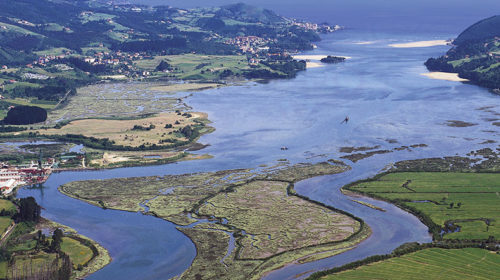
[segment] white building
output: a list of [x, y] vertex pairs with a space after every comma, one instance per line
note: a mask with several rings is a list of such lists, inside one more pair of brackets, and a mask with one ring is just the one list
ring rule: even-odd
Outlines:
[[0, 189], [3, 195], [8, 195], [14, 190], [17, 185], [17, 181], [14, 179], [9, 179], [8, 181], [2, 182], [0, 184]]

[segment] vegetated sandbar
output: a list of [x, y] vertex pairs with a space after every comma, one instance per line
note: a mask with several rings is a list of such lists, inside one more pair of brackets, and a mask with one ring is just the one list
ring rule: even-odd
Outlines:
[[[214, 172], [164, 176], [75, 182], [60, 186], [60, 192], [101, 207], [130, 211], [139, 211], [171, 221], [179, 225], [187, 225], [204, 218], [211, 221], [201, 223], [191, 228], [179, 226], [179, 229], [191, 238], [195, 244], [198, 252], [193, 264], [180, 278], [185, 279], [257, 279], [266, 273], [294, 261], [307, 262], [331, 256], [349, 250], [369, 235], [370, 231], [363, 221], [349, 214], [303, 197], [296, 193], [293, 188], [295, 182], [311, 177], [338, 173], [348, 170], [348, 166], [335, 161], [314, 164], [280, 165], [259, 171], [244, 169]], [[228, 252], [230, 236], [235, 238], [235, 249]]]
[[423, 73], [420, 75], [433, 79], [443, 80], [459, 82], [465, 82], [469, 81], [468, 79], [460, 78], [458, 74], [458, 73], [438, 72], [430, 72], [428, 73]]
[[326, 66], [323, 64], [318, 62], [314, 62], [308, 61], [306, 63], [306, 68], [310, 69], [311, 68], [320, 68]]
[[[327, 55], [293, 55], [293, 58], [297, 60], [305, 60], [306, 62], [306, 68], [315, 68], [324, 67], [325, 65], [324, 63], [320, 63], [320, 60], [323, 58], [327, 57]], [[337, 56], [340, 57], [344, 57], [345, 59], [349, 59], [352, 57], [346, 56]]]
[[427, 41], [419, 41], [404, 43], [399, 43], [389, 44], [390, 47], [399, 48], [414, 48], [429, 47], [436, 46], [447, 45], [451, 42], [448, 40], [429, 40]]
[[[323, 58], [327, 57], [327, 55], [293, 55], [293, 58], [297, 60], [306, 60], [319, 61]], [[349, 59], [352, 57], [346, 56], [344, 56], [334, 55], [338, 57], [344, 57], [345, 59]]]
[[355, 42], [352, 44], [359, 45], [368, 45], [373, 44], [377, 41], [358, 41], [360, 42]]

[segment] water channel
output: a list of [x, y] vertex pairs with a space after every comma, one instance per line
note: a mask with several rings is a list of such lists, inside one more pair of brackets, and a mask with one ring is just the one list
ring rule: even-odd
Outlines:
[[[201, 138], [200, 142], [211, 146], [195, 153], [209, 153], [215, 157], [208, 160], [184, 162], [166, 165], [116, 169], [97, 171], [65, 172], [52, 174], [42, 188], [25, 188], [19, 191], [18, 197], [34, 196], [44, 209], [42, 215], [47, 218], [69, 226], [100, 243], [110, 251], [113, 262], [87, 279], [167, 279], [181, 273], [188, 268], [196, 254], [195, 245], [169, 222], [143, 214], [102, 209], [60, 194], [56, 189], [62, 184], [77, 180], [99, 179], [173, 174], [241, 168], [255, 168], [262, 164], [274, 165], [278, 159], [286, 158], [292, 163], [321, 161], [342, 156], [339, 148], [347, 146], [376, 146], [393, 152], [374, 156], [356, 163], [346, 162], [354, 168], [350, 171], [340, 174], [309, 179], [297, 184], [296, 189], [299, 193], [349, 212], [365, 220], [372, 229], [373, 235], [354, 249], [334, 257], [302, 265], [290, 265], [267, 276], [268, 279], [286, 279], [305, 272], [329, 268], [373, 255], [387, 253], [405, 242], [427, 242], [431, 240], [426, 228], [418, 219], [390, 204], [365, 198], [359, 199], [383, 208], [386, 212], [378, 211], [354, 202], [340, 193], [339, 187], [352, 181], [372, 176], [389, 164], [400, 160], [463, 154], [472, 150], [498, 145], [485, 141], [499, 139], [499, 129], [487, 120], [500, 111], [500, 97], [476, 86], [455, 82], [430, 79], [419, 74], [426, 72], [423, 62], [429, 57], [439, 55], [448, 50], [447, 46], [407, 49], [388, 48], [389, 43], [450, 38], [457, 34], [432, 32], [412, 34], [373, 33], [361, 30], [347, 30], [324, 36], [317, 49], [308, 54], [334, 54], [352, 57], [346, 63], [310, 69], [301, 73], [295, 79], [281, 80], [208, 90], [196, 93], [186, 101], [196, 111], [207, 112], [217, 131]], [[467, 121], [475, 125], [467, 127], [452, 127], [445, 124], [450, 120]], [[428, 146], [397, 151], [393, 148], [424, 143]], [[347, 125], [340, 123], [347, 114], [351, 120]], [[287, 146], [289, 150], [281, 151], [280, 146]]]

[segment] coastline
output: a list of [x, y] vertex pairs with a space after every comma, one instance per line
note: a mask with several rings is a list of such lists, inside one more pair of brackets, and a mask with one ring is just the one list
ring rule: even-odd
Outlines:
[[469, 82], [470, 80], [462, 78], [460, 78], [458, 73], [438, 72], [430, 72], [426, 73], [421, 73], [420, 75], [424, 76], [431, 79], [444, 80], [448, 81], [461, 82]]
[[94, 273], [98, 271], [108, 265], [112, 260], [108, 250], [92, 239], [80, 234], [74, 229], [65, 225], [52, 221], [53, 220], [44, 219], [43, 225], [45, 225], [49, 228], [61, 228], [65, 233], [87, 241], [95, 247], [99, 255], [93, 257], [88, 263], [88, 264], [84, 266], [82, 270], [73, 270], [73, 277], [77, 279], [85, 278]]
[[403, 43], [395, 43], [387, 45], [390, 47], [397, 48], [419, 48], [428, 47], [439, 46], [443, 46], [451, 44], [451, 40], [429, 40], [425, 41], [419, 41]]
[[[324, 67], [326, 66], [326, 64], [321, 62], [321, 59], [327, 57], [327, 55], [303, 55], [300, 54], [296, 55], [292, 55], [292, 58], [296, 60], [305, 60], [306, 62], [306, 69], [310, 69]], [[341, 57], [342, 57], [346, 59], [350, 59], [353, 57], [345, 56], [340, 56], [336, 55], [334, 56]]]
[[[294, 189], [294, 183], [310, 178], [347, 171], [350, 167], [343, 165], [320, 164], [318, 165], [300, 165], [282, 173], [244, 180], [242, 185], [228, 184], [229, 189], [242, 187], [247, 188], [251, 185], [269, 182], [287, 185], [286, 190], [287, 196], [296, 197], [305, 204], [310, 203], [320, 208], [326, 207], [335, 213], [354, 219], [359, 226], [345, 239], [332, 241], [290, 249], [270, 256], [263, 259], [248, 259], [239, 256], [239, 249], [231, 251], [231, 258], [226, 260], [232, 268], [236, 269], [247, 262], [260, 264], [253, 269], [249, 276], [253, 279], [259, 278], [272, 271], [296, 262], [303, 263], [315, 261], [336, 255], [356, 247], [356, 245], [370, 236], [372, 230], [360, 219], [351, 214], [300, 195]], [[174, 219], [157, 213], [154, 209], [148, 209], [143, 214], [157, 217], [175, 224], [196, 246], [200, 250], [206, 245], [204, 239], [199, 241], [200, 232], [213, 232], [222, 229], [231, 231], [238, 235], [238, 242], [244, 242], [245, 232], [249, 230], [245, 226], [241, 229], [237, 226], [229, 224], [219, 223], [214, 224], [208, 223], [203, 227], [180, 224]], [[137, 209], [109, 206], [107, 201], [97, 201], [82, 197], [76, 192], [65, 189], [64, 185], [59, 187], [58, 191], [65, 195], [101, 208], [132, 212], [136, 212]], [[193, 265], [179, 277], [190, 277], [199, 267], [199, 262], [205, 263], [204, 250], [198, 260], [199, 251]], [[218, 242], [218, 247], [227, 248], [219, 237], [211, 241]], [[290, 177], [288, 172], [295, 172], [294, 169], [301, 174]], [[201, 200], [215, 199], [217, 193]], [[196, 207], [189, 211], [194, 215], [199, 212]], [[216, 214], [216, 221], [225, 219]], [[218, 171], [227, 175], [227, 171]], [[198, 219], [206, 219], [204, 215]], [[205, 205], [197, 203], [198, 207]], [[229, 190], [222, 192], [233, 193]], [[255, 211], [260, 211], [258, 206]], [[154, 206], [148, 204], [148, 208]]]

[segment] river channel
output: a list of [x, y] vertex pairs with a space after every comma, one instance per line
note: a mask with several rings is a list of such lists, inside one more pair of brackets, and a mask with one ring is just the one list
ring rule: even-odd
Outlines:
[[[102, 209], [60, 194], [57, 189], [61, 184], [78, 180], [175, 174], [241, 168], [255, 168], [262, 164], [274, 165], [278, 159], [288, 159], [291, 163], [321, 161], [342, 156], [341, 147], [379, 146], [378, 150], [390, 150], [394, 152], [374, 156], [356, 163], [345, 162], [353, 167], [351, 171], [340, 174], [309, 179], [297, 184], [296, 189], [299, 193], [351, 213], [365, 220], [373, 231], [373, 235], [352, 250], [334, 257], [302, 265], [291, 265], [268, 275], [268, 279], [287, 279], [299, 274], [329, 268], [377, 254], [385, 254], [407, 241], [427, 242], [431, 240], [426, 228], [418, 219], [390, 204], [365, 198], [360, 198], [382, 208], [387, 212], [378, 211], [354, 202], [339, 192], [341, 186], [353, 181], [373, 176], [387, 165], [400, 160], [463, 154], [475, 149], [498, 146], [489, 140], [499, 140], [499, 128], [487, 120], [500, 112], [500, 97], [476, 86], [455, 82], [430, 79], [419, 74], [427, 72], [422, 63], [429, 57], [441, 55], [450, 47], [442, 46], [423, 48], [398, 49], [389, 47], [390, 43], [453, 38], [456, 34], [430, 32], [411, 34], [374, 33], [361, 30], [346, 30], [324, 36], [317, 49], [307, 54], [322, 55], [333, 54], [353, 57], [344, 63], [309, 69], [299, 74], [295, 79], [246, 84], [194, 93], [187, 101], [194, 111], [207, 112], [217, 131], [201, 138], [200, 142], [211, 145], [196, 153], [209, 153], [215, 157], [209, 160], [182, 162], [174, 164], [95, 171], [53, 173], [42, 189], [24, 188], [17, 193], [19, 197], [34, 196], [44, 209], [42, 215], [47, 218], [69, 226], [100, 243], [109, 250], [113, 260], [108, 266], [92, 275], [87, 279], [166, 279], [178, 275], [188, 268], [196, 254], [195, 245], [169, 222], [142, 214]], [[454, 120], [469, 122], [473, 126], [453, 127], [445, 124]], [[393, 148], [424, 143], [428, 146], [397, 151]], [[349, 124], [340, 124], [346, 115], [350, 117]], [[280, 146], [287, 146], [289, 150], [281, 151]]]

